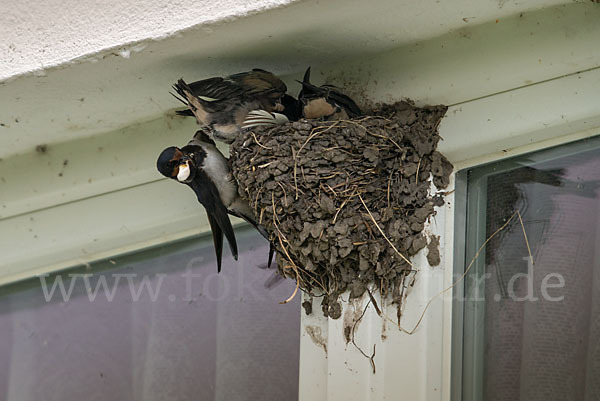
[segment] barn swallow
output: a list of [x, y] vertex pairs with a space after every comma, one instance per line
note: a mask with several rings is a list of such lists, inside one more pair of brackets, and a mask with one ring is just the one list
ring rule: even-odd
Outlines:
[[307, 119], [316, 119], [321, 118], [326, 121], [341, 120], [358, 117], [362, 114], [361, 110], [351, 98], [341, 93], [338, 88], [331, 85], [316, 86], [310, 83], [310, 66], [306, 71], [302, 82], [297, 81], [302, 84], [302, 89], [298, 96], [298, 99], [302, 107], [302, 116]]
[[[223, 233], [227, 239], [234, 259], [238, 259], [238, 250], [234, 232], [228, 214], [241, 218], [255, 227], [264, 236], [269, 238], [264, 228], [258, 225], [248, 204], [239, 197], [237, 184], [231, 173], [227, 159], [222, 155], [208, 135], [202, 131], [198, 131], [190, 142], [184, 148], [170, 147], [163, 150], [157, 161], [157, 169], [162, 175], [188, 185], [193, 190], [201, 204], [205, 207], [212, 232], [217, 260], [217, 269], [220, 273], [223, 244]], [[270, 253], [269, 264], [272, 258]]]
[[182, 78], [172, 87], [179, 96], [173, 95], [188, 106], [189, 110], [185, 110], [177, 113], [183, 115], [194, 115], [199, 124], [211, 128], [215, 139], [230, 144], [234, 141], [249, 111], [260, 109], [269, 112], [282, 112], [286, 109], [284, 103], [291, 100], [285, 96], [287, 88], [283, 81], [271, 73], [260, 69], [254, 69], [251, 71], [235, 74], [224, 78], [220, 77], [215, 77], [187, 84]]

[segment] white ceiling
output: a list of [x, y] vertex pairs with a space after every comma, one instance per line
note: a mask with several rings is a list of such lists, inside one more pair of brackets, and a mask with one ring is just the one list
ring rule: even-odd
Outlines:
[[[202, 24], [160, 40], [148, 39], [94, 54], [54, 68], [0, 82], [0, 158], [33, 151], [37, 145], [67, 141], [108, 131], [156, 118], [180, 106], [168, 93], [172, 82], [181, 77], [191, 80], [246, 70], [253, 67], [265, 68], [289, 78], [301, 72], [309, 65], [341, 64], [346, 60], [363, 59], [369, 55], [416, 43], [451, 32], [502, 19], [508, 16], [557, 5], [575, 3], [571, 0], [457, 0], [453, 1], [429, 0], [390, 0], [369, 2], [353, 0], [306, 0], [239, 19], [211, 24]], [[86, 31], [78, 31], [81, 43], [87, 43], [98, 34], [93, 28]], [[148, 23], [132, 15], [131, 24]], [[59, 49], [63, 42], [50, 43]], [[181, 28], [188, 28], [189, 21], [181, 24]], [[50, 24], [66, 21], [46, 21]]]
[[164, 38], [177, 32], [195, 26], [241, 17], [290, 3], [295, 0], [168, 0], [129, 0], [47, 0], [41, 1], [23, 0], [16, 2], [0, 2], [0, 36], [7, 45], [0, 47], [0, 81], [13, 76], [58, 65], [86, 55], [92, 55], [101, 51], [130, 43], [146, 40]]

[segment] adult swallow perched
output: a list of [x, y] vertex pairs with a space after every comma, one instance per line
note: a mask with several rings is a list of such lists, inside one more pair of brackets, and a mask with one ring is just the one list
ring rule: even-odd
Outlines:
[[310, 83], [310, 66], [306, 71], [302, 82], [297, 81], [302, 84], [302, 89], [298, 96], [302, 109], [302, 116], [307, 119], [316, 119], [321, 118], [326, 121], [341, 120], [358, 117], [362, 114], [361, 110], [351, 98], [341, 93], [338, 88], [331, 85], [316, 86]]
[[228, 214], [244, 219], [258, 229], [263, 236], [268, 236], [263, 228], [258, 225], [248, 204], [239, 197], [237, 184], [231, 173], [227, 160], [216, 147], [214, 143], [204, 131], [198, 131], [190, 142], [182, 148], [170, 147], [162, 151], [157, 160], [157, 169], [162, 175], [188, 185], [193, 190], [201, 204], [205, 207], [212, 232], [217, 260], [218, 271], [220, 272], [223, 246], [223, 234], [227, 239], [234, 259], [238, 259], [238, 250], [234, 232]]
[[285, 102], [290, 102], [291, 96], [285, 95], [287, 87], [280, 79], [270, 72], [260, 69], [254, 69], [250, 71], [231, 75], [225, 78], [215, 77], [188, 84], [181, 78], [173, 87], [179, 96], [178, 99], [190, 108], [178, 113], [184, 115], [194, 115], [198, 123], [213, 129], [215, 139], [231, 144], [239, 132], [249, 112], [258, 109], [268, 112], [285, 112]]

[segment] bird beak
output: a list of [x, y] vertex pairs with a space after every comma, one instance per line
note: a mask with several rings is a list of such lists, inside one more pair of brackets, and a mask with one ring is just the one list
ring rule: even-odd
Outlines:
[[190, 170], [189, 163], [190, 162], [186, 161], [185, 162], [179, 165], [178, 168], [177, 180], [181, 182], [185, 182], [189, 177], [191, 172]]

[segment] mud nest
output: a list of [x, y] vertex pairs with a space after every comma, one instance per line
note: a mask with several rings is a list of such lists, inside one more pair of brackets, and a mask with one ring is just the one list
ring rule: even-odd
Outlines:
[[434, 206], [444, 205], [443, 190], [448, 184], [452, 166], [436, 148], [440, 139], [437, 128], [447, 109], [443, 106], [418, 108], [404, 101], [393, 105], [385, 105], [358, 119], [328, 122], [313, 120], [303, 120], [272, 128], [258, 128], [239, 137], [230, 147], [232, 170], [239, 184], [240, 195], [250, 203], [260, 224], [265, 227], [278, 251], [278, 268], [281, 274], [296, 280], [300, 289], [312, 295], [324, 297], [322, 304], [325, 316], [337, 318], [341, 315], [340, 294], [349, 289], [351, 297], [359, 297], [369, 288], [378, 289], [384, 297], [390, 294], [395, 303], [401, 304], [413, 268], [410, 258], [430, 243], [428, 260], [433, 264], [439, 263], [438, 238], [428, 239], [424, 232], [424, 224], [434, 213]]

